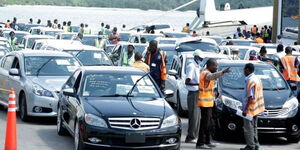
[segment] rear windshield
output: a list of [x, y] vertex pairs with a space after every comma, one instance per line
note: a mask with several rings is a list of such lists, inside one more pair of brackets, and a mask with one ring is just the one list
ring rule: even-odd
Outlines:
[[177, 51], [182, 52], [193, 51], [197, 49], [199, 49], [206, 52], [212, 52], [219, 53], [220, 51], [218, 46], [214, 44], [205, 42], [194, 41], [192, 42], [187, 42], [180, 44], [179, 48], [177, 48]]

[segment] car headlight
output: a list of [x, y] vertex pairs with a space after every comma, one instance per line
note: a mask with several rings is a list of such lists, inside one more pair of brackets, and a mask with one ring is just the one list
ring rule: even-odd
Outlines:
[[289, 110], [285, 112], [287, 113], [282, 114], [279, 116], [277, 117], [284, 117], [282, 118], [287, 117], [293, 117], [297, 114], [297, 110], [299, 103], [297, 99], [297, 98], [294, 97], [284, 103], [283, 108], [287, 109]]
[[92, 114], [86, 114], [85, 117], [85, 122], [90, 125], [104, 128], [107, 128], [107, 125], [105, 120]]
[[176, 115], [172, 115], [163, 120], [163, 122], [161, 128], [166, 128], [174, 126], [178, 124], [179, 123], [179, 119]]
[[222, 100], [224, 105], [230, 108], [235, 110], [242, 109], [242, 103], [239, 101], [226, 96], [222, 95]]
[[51, 91], [45, 89], [39, 85], [37, 84], [33, 84], [33, 93], [39, 96], [54, 97]]

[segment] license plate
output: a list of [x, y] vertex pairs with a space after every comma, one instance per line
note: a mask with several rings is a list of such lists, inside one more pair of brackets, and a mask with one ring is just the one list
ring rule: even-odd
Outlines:
[[145, 143], [146, 139], [145, 141], [145, 134], [143, 133], [127, 133], [125, 139], [126, 141], [124, 142], [129, 143]]

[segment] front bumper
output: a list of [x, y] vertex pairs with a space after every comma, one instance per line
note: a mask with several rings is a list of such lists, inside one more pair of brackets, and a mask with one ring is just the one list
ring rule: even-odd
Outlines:
[[[46, 117], [53, 117], [57, 116], [57, 111], [58, 97], [51, 97], [39, 96], [32, 93], [30, 94], [28, 94], [26, 98], [27, 102], [27, 112], [29, 116]], [[39, 107], [43, 110], [41, 112], [37, 112], [33, 109], [35, 109], [35, 107]]]
[[[81, 132], [83, 142], [88, 146], [95, 147], [99, 147], [113, 149], [153, 149], [153, 148], [157, 149], [168, 150], [172, 149], [176, 149], [180, 147], [181, 129], [181, 125], [176, 126], [163, 129], [148, 130], [142, 131], [133, 131], [116, 129], [106, 128], [100, 128], [92, 126], [86, 125], [81, 125], [83, 126]], [[126, 143], [125, 136], [126, 138], [126, 134], [131, 133], [138, 133], [136, 132], [142, 133], [140, 132], [144, 133], [145, 137], [145, 143]], [[93, 143], [87, 139], [91, 138], [93, 137], [100, 139], [101, 139], [101, 142], [97, 143]], [[176, 142], [174, 143], [167, 143], [166, 140], [171, 138], [176, 138]]]
[[[257, 122], [258, 128], [258, 133], [261, 134], [273, 134], [285, 136], [298, 136], [299, 133], [300, 135], [300, 123], [299, 119], [300, 115], [299, 110], [296, 115], [294, 117], [290, 118], [276, 118], [258, 117], [258, 124]], [[228, 132], [236, 132], [240, 133], [243, 132], [243, 119], [235, 114], [237, 112], [229, 107], [223, 106], [223, 110], [217, 109], [217, 115], [218, 113], [217, 120], [217, 124], [223, 131]], [[297, 125], [299, 129], [296, 131], [292, 131], [293, 125]], [[235, 125], [235, 129], [233, 130], [229, 128], [229, 124], [233, 125], [234, 124]]]

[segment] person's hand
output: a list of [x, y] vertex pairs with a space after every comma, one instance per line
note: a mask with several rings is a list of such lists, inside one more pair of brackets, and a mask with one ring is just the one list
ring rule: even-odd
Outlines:
[[222, 71], [223, 74], [231, 72], [230, 67], [226, 68], [226, 69]]

